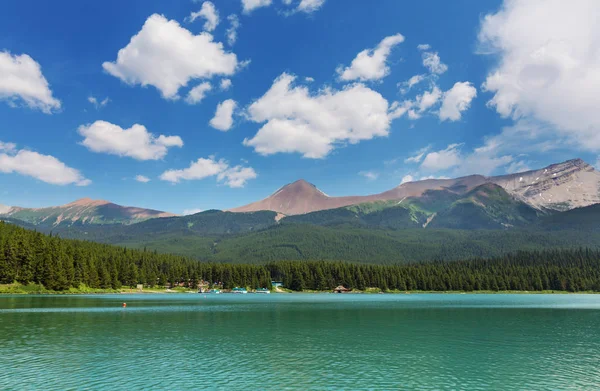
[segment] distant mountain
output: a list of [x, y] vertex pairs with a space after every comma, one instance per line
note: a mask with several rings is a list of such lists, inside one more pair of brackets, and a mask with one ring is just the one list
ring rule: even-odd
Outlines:
[[170, 213], [143, 208], [122, 206], [107, 201], [84, 198], [68, 204], [60, 206], [41, 208], [32, 208], [8, 207], [0, 208], [0, 218], [19, 220], [36, 226], [45, 227], [73, 226], [74, 225], [80, 226], [112, 224], [123, 224], [127, 225], [153, 218], [175, 216]]
[[544, 210], [548, 209], [562, 211], [584, 206], [600, 203], [600, 173], [579, 158], [558, 164], [554, 164], [542, 169], [508, 175], [488, 177], [479, 175], [474, 175], [452, 179], [431, 179], [404, 183], [388, 191], [378, 194], [362, 196], [330, 197], [313, 185], [303, 180], [286, 185], [265, 199], [240, 207], [231, 209], [230, 212], [250, 212], [268, 210], [290, 216], [360, 204], [375, 202], [401, 200], [426, 196], [431, 191], [441, 191], [458, 196], [464, 195], [481, 185], [491, 183], [502, 187], [507, 193], [537, 209]]

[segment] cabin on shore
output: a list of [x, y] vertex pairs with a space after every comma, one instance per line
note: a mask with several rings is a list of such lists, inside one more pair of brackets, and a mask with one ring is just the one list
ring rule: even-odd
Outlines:
[[335, 293], [346, 293], [351, 291], [350, 289], [346, 288], [342, 285], [341, 285], [337, 287], [332, 291]]
[[273, 288], [282, 287], [283, 287], [283, 282], [281, 281], [271, 281], [271, 284]]

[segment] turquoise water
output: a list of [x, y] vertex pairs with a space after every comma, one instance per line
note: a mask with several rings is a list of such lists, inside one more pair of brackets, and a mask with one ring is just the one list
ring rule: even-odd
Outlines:
[[161, 295], [43, 296], [0, 296], [0, 390], [188, 390], [211, 389], [246, 390], [279, 389], [302, 390], [314, 389], [349, 390], [363, 389], [448, 390], [600, 390], [600, 295], [469, 295], [451, 294], [357, 295], [309, 294], [233, 295], [165, 294]]

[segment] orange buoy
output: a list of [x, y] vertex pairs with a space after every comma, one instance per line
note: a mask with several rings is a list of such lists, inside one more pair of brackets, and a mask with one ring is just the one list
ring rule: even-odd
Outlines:
[[128, 305], [125, 303], [123, 303], [122, 306], [124, 308]]

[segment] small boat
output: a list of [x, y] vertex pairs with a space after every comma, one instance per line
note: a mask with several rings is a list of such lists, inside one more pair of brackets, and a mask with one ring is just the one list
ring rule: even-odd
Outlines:
[[255, 291], [255, 293], [265, 294], [269, 294], [271, 293], [269, 289], [265, 288], [257, 288]]
[[247, 294], [247, 292], [246, 288], [245, 288], [236, 287], [232, 289], [231, 293], [238, 294]]

